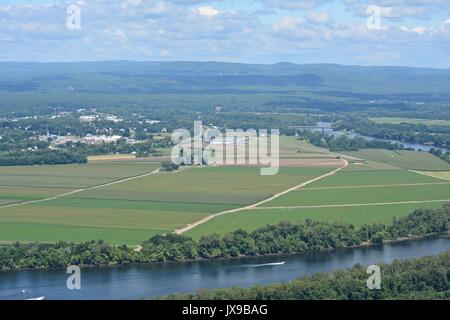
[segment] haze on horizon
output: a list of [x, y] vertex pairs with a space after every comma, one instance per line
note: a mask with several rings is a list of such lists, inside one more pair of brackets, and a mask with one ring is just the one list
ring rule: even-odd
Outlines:
[[[62, 62], [127, 60], [140, 61], [215, 61], [266, 64], [273, 64], [284, 61], [300, 64], [319, 63], [333, 63], [347, 65], [381, 65], [450, 68], [450, 7], [447, 0], [434, 0], [431, 4], [425, 0], [307, 0], [303, 1], [283, 0], [252, 0], [246, 1], [224, 0], [155, 0], [99, 0], [77, 1], [27, 0], [1, 0], [0, 5], [0, 61]], [[379, 24], [375, 24], [373, 8], [368, 11], [370, 5], [377, 5], [380, 12]], [[73, 7], [80, 9], [79, 21], [67, 19], [74, 13]]]

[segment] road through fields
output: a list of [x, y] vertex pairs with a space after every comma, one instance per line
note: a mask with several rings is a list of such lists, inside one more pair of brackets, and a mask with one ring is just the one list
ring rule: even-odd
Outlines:
[[82, 192], [110, 186], [126, 182], [133, 180], [143, 178], [157, 173], [161, 170], [158, 169], [151, 172], [143, 174], [136, 176], [126, 178], [98, 185], [85, 188], [77, 189], [69, 192], [54, 196], [43, 199], [19, 202], [3, 205], [0, 206], [0, 209], [5, 208], [13, 207], [23, 205], [27, 205], [29, 204], [45, 202], [58, 199], [64, 197]]
[[290, 192], [304, 187], [315, 182], [333, 175], [342, 170], [346, 168], [349, 164], [348, 160], [342, 159], [344, 165], [337, 169], [325, 174], [315, 178], [307, 181], [288, 189], [274, 195], [266, 199], [251, 205], [239, 208], [223, 211], [206, 217], [192, 224], [190, 224], [180, 229], [173, 231], [177, 234], [182, 234], [192, 229], [213, 219], [226, 214], [234, 213], [246, 210], [255, 209], [256, 207], [271, 201], [284, 195]]

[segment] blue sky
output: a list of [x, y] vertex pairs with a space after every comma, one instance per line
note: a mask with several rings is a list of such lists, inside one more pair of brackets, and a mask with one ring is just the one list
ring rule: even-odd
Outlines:
[[[299, 63], [333, 63], [363, 65], [401, 65], [450, 68], [450, 2], [446, 0], [238, 0], [85, 0], [63, 1], [37, 0], [0, 0], [0, 61], [76, 61], [109, 60], [144, 60], [167, 61], [171, 60], [220, 61], [255, 63], [273, 63], [284, 61]], [[70, 5], [76, 5], [80, 10], [80, 25], [75, 28], [67, 28], [67, 10]], [[367, 26], [369, 15], [366, 11], [370, 5], [376, 5], [380, 13], [380, 24]]]

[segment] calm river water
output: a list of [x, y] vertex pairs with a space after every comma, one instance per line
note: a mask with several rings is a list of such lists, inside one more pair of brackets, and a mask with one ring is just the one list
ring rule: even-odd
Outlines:
[[246, 287], [258, 284], [267, 284], [291, 280], [295, 278], [320, 272], [326, 272], [350, 267], [357, 263], [368, 265], [400, 259], [415, 258], [437, 254], [450, 250], [450, 238], [431, 238], [427, 239], [387, 244], [378, 246], [345, 249], [283, 256], [278, 256], [225, 260], [126, 266], [82, 269], [81, 278], [81, 290], [67, 290], [66, 285], [67, 275], [64, 270], [40, 270], [0, 272], [0, 299], [24, 299], [44, 296], [48, 299], [139, 299], [164, 295], [174, 292], [191, 292], [201, 288], [213, 288], [239, 286]]

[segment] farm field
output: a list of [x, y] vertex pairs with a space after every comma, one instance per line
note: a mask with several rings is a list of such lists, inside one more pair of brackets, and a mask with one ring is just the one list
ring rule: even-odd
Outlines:
[[68, 192], [73, 191], [73, 189], [63, 188], [50, 188], [36, 187], [32, 187], [0, 186], [0, 205], [4, 205], [4, 204], [20, 202], [37, 200], [56, 196], [57, 195]]
[[408, 169], [430, 171], [446, 171], [450, 170], [450, 165], [442, 160], [430, 154], [430, 153], [414, 151], [398, 150], [390, 151], [392, 150], [374, 149], [363, 149], [355, 152], [341, 152], [345, 155], [362, 159], [384, 163], [390, 165]]
[[311, 144], [306, 142], [300, 141], [295, 137], [281, 136], [280, 139], [280, 158], [301, 158], [305, 157], [308, 158], [312, 157], [323, 158], [334, 157], [329, 152], [323, 149], [317, 147]]
[[263, 207], [279, 207], [312, 206], [342, 205], [353, 204], [366, 204], [396, 202], [419, 201], [442, 200], [446, 200], [450, 202], [450, 183], [441, 183], [439, 184], [409, 185], [391, 185], [393, 186], [384, 185], [379, 187], [375, 186], [368, 187], [364, 186], [325, 188], [310, 189], [312, 188], [305, 188], [293, 191], [286, 195], [263, 205]]
[[351, 165], [335, 175], [334, 175], [325, 179], [315, 182], [306, 188], [329, 187], [365, 186], [381, 185], [404, 184], [433, 183], [439, 183], [446, 182], [429, 176], [422, 175], [402, 169], [394, 170], [354, 170], [355, 166], [357, 169], [359, 165]]
[[325, 173], [330, 169], [314, 168], [281, 168], [279, 174], [274, 176], [261, 176], [259, 167], [204, 167], [183, 170], [179, 172], [166, 174], [162, 173], [124, 183], [118, 184], [105, 188], [79, 193], [70, 197], [82, 199], [88, 198], [93, 199], [119, 199], [124, 200], [193, 203], [204, 203], [225, 204], [238, 206], [256, 202], [266, 198], [279, 191]]
[[282, 168], [277, 176], [261, 176], [258, 167], [204, 167], [187, 169], [172, 173], [160, 173], [116, 184], [80, 192], [69, 196], [48, 201], [0, 209], [0, 242], [23, 241], [38, 241], [49, 242], [60, 240], [81, 241], [95, 239], [102, 239], [115, 244], [137, 244], [155, 234], [167, 233], [199, 220], [208, 215], [254, 203], [302, 182], [329, 172], [327, 168]]
[[131, 154], [117, 154], [112, 155], [102, 155], [90, 156], [86, 159], [88, 159], [88, 162], [105, 161], [118, 160], [127, 160], [136, 159], [136, 156]]
[[384, 223], [388, 225], [393, 221], [394, 217], [398, 218], [407, 215], [418, 208], [436, 208], [441, 207], [444, 203], [425, 203], [421, 204], [407, 204], [383, 206], [355, 207], [321, 208], [295, 209], [248, 210], [218, 217], [187, 232], [185, 235], [198, 239], [202, 236], [214, 233], [223, 234], [241, 229], [243, 229], [250, 232], [269, 224], [276, 224], [284, 221], [288, 221], [292, 223], [302, 223], [307, 219], [328, 222], [336, 221], [349, 223], [359, 227], [365, 224], [378, 223]]
[[186, 234], [196, 238], [214, 232], [221, 234], [241, 228], [250, 231], [267, 224], [273, 224], [285, 221], [300, 223], [307, 219], [332, 222], [334, 221], [351, 223], [358, 227], [364, 224], [375, 223], [391, 223], [395, 217], [399, 218], [406, 215], [419, 208], [437, 208], [450, 201], [450, 183], [443, 180], [423, 175], [399, 168], [387, 170], [362, 170], [359, 165], [353, 164], [334, 175], [315, 182], [303, 188], [288, 193], [271, 201], [249, 210], [245, 210], [218, 217], [192, 229]]
[[2, 167], [0, 167], [0, 186], [7, 186], [28, 187], [49, 188], [66, 188], [73, 189], [84, 188], [114, 181], [133, 176], [141, 175], [159, 168], [159, 163], [146, 162], [144, 163], [134, 163], [131, 166], [129, 162], [118, 162], [116, 163], [108, 163], [69, 165], [47, 166]]
[[418, 173], [423, 174], [428, 176], [437, 178], [445, 180], [450, 180], [450, 171], [444, 171], [438, 172], [440, 171], [435, 172], [423, 171], [417, 171]]
[[[154, 235], [169, 233], [192, 224], [211, 215], [257, 203], [287, 189], [330, 172], [344, 164], [337, 156], [293, 138], [281, 137], [280, 170], [276, 176], [260, 176], [260, 168], [248, 166], [229, 166], [184, 168], [178, 172], [166, 173], [155, 173], [162, 158], [147, 158], [125, 159], [102, 158], [83, 165], [16, 167], [0, 168], [0, 243], [19, 241], [31, 241], [52, 242], [63, 240], [76, 242], [97, 239], [102, 239], [114, 244], [138, 244]], [[394, 217], [402, 217], [417, 208], [429, 208], [441, 206], [450, 199], [450, 181], [444, 180], [449, 171], [424, 171], [417, 173], [401, 168], [414, 165], [425, 170], [443, 165], [439, 159], [425, 153], [395, 152], [380, 150], [363, 150], [355, 154], [351, 164], [339, 172], [253, 208], [220, 216], [196, 227], [187, 233], [196, 237], [214, 232], [223, 233], [241, 228], [253, 230], [262, 225], [277, 223], [284, 220], [299, 222], [309, 219], [350, 222], [357, 226], [375, 222], [390, 223]], [[42, 200], [48, 200], [12, 206], [6, 205], [20, 202]], [[52, 198], [63, 193], [64, 197]]]
[[94, 238], [99, 239], [122, 239], [119, 241], [113, 241], [112, 244], [137, 244], [142, 242], [142, 239], [147, 239], [154, 235], [167, 233], [170, 230], [145, 230], [121, 228], [99, 227], [85, 227], [77, 225], [46, 224], [36, 223], [12, 222], [2, 222], [0, 225], [0, 233], [1, 237], [0, 244], [6, 244], [18, 241], [22, 243], [33, 242], [41, 242], [54, 243], [64, 239], [64, 241], [77, 242], [83, 241]]
[[[279, 163], [280, 167], [315, 167], [336, 168], [342, 165], [342, 160], [337, 156], [323, 149], [314, 146], [306, 142], [298, 140], [296, 137], [280, 136]], [[240, 156], [238, 160], [244, 163], [248, 163], [248, 153], [244, 156]], [[258, 150], [252, 150], [257, 154]], [[248, 143], [245, 148], [249, 148]], [[238, 156], [235, 156], [235, 162]], [[241, 167], [243, 164], [239, 164]], [[230, 164], [224, 166], [229, 166]]]

